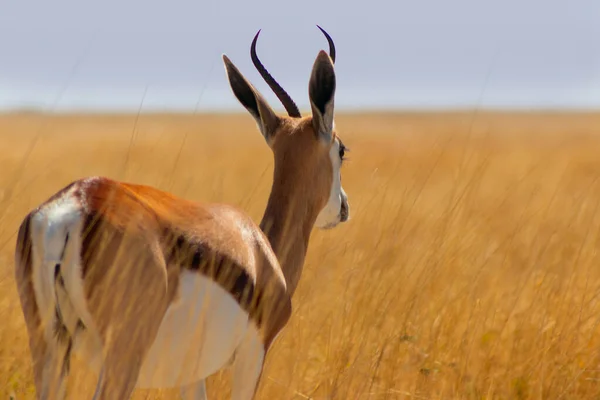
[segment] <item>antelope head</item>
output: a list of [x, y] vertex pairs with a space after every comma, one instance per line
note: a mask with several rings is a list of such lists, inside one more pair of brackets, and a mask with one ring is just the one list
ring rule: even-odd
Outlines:
[[253, 39], [251, 47], [251, 57], [254, 65], [286, 109], [288, 116], [278, 116], [260, 93], [242, 74], [225, 54], [223, 59], [231, 88], [237, 98], [255, 120], [262, 135], [273, 152], [275, 161], [273, 190], [269, 202], [291, 202], [295, 204], [294, 212], [306, 215], [306, 224], [324, 229], [331, 228], [349, 219], [349, 210], [348, 199], [341, 183], [341, 169], [346, 149], [335, 130], [334, 115], [334, 103], [336, 84], [334, 65], [336, 53], [333, 39], [320, 27], [329, 44], [329, 54], [322, 50], [318, 54], [314, 62], [308, 85], [308, 92], [311, 108], [311, 115], [303, 117], [295, 103], [288, 94], [270, 74], [256, 55], [256, 45], [260, 30]]

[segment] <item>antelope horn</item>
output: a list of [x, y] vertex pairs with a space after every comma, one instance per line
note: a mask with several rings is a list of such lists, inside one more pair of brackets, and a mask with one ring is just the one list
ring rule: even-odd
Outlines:
[[328, 42], [329, 46], [329, 54], [332, 60], [334, 64], [336, 55], [335, 45], [332, 38], [331, 37], [325, 30], [318, 25], [316, 26], [319, 28], [326, 38]]
[[270, 74], [260, 61], [256, 53], [256, 43], [261, 30], [259, 30], [252, 41], [251, 50], [251, 57], [254, 65], [262, 77], [273, 91], [284, 106], [287, 112], [290, 117], [301, 117], [301, 114], [297, 106], [286, 91], [281, 86]]

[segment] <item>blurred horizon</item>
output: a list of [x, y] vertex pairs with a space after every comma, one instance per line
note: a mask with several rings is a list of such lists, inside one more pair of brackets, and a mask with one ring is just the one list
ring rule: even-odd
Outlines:
[[3, 4], [0, 20], [0, 111], [123, 112], [236, 112], [242, 110], [227, 81], [220, 54], [227, 54], [277, 111], [284, 110], [251, 64], [249, 46], [258, 29], [263, 29], [256, 49], [264, 64], [302, 109], [309, 109], [308, 82], [311, 68], [318, 51], [327, 48], [327, 42], [314, 24], [319, 24], [331, 34], [337, 46], [336, 74], [338, 83], [335, 103], [337, 111], [422, 110], [600, 110], [600, 3], [595, 0], [560, 0], [496, 1], [457, 0], [451, 4], [440, 0], [355, 3], [341, 7], [340, 3], [304, 2], [302, 7], [281, 8], [274, 0], [261, 0], [254, 3], [182, 0], [171, 3], [135, 0], [120, 4], [114, 0], [86, 4], [72, 0], [59, 0], [50, 4], [35, 0], [18, 2], [10, 0]]

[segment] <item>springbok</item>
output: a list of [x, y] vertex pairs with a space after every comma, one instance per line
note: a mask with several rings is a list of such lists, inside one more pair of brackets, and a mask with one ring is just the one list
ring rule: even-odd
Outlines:
[[120, 182], [104, 177], [91, 177], [74, 181], [25, 216], [19, 228], [15, 258], [18, 290], [27, 328], [38, 399], [64, 398], [71, 353], [80, 356], [99, 376], [93, 399], [127, 400], [136, 388], [180, 387], [185, 399], [206, 399], [205, 378], [232, 364], [232, 399], [253, 399], [263, 368], [265, 354], [292, 314], [291, 298], [299, 282], [312, 227], [331, 228], [349, 219], [348, 199], [341, 185], [341, 169], [345, 148], [334, 129], [335, 47], [330, 36], [319, 27], [329, 42], [329, 55], [321, 49], [316, 58], [308, 85], [312, 116], [302, 117], [295, 103], [263, 66], [256, 54], [257, 32], [250, 49], [254, 65], [284, 105], [290, 116], [278, 116], [252, 84], [248, 82], [226, 55], [222, 57], [232, 92], [255, 120], [274, 156], [274, 177], [270, 196], [259, 227], [243, 211], [228, 205], [195, 203], [149, 186]]

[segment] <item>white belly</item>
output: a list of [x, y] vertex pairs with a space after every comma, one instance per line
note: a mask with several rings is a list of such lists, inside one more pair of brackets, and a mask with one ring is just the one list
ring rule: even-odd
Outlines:
[[235, 350], [239, 345], [248, 328], [248, 315], [226, 291], [205, 277], [195, 272], [183, 271], [180, 282], [179, 298], [167, 311], [156, 339], [143, 365], [138, 382], [137, 387], [146, 388], [171, 387], [193, 383], [205, 378], [225, 366], [231, 359]]
[[[184, 271], [181, 276], [178, 299], [166, 312], [155, 341], [144, 361], [137, 383], [137, 388], [161, 388], [174, 387], [194, 383], [207, 377], [225, 366], [232, 358], [235, 350], [241, 342], [249, 326], [248, 315], [226, 291], [199, 273]], [[101, 366], [99, 355], [91, 356], [96, 350], [86, 351], [85, 345], [87, 334], [83, 332], [76, 339], [73, 353], [87, 353], [84, 357], [92, 369], [98, 372]]]

